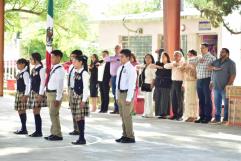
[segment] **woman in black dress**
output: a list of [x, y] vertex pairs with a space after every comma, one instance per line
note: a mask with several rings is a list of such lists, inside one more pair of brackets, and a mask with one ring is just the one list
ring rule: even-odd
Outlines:
[[169, 69], [165, 69], [164, 66], [166, 63], [170, 63], [170, 58], [167, 52], [162, 52], [159, 57], [158, 60], [154, 66], [157, 70], [156, 72], [155, 87], [154, 95], [155, 107], [155, 115], [162, 119], [166, 119], [170, 114], [170, 93], [172, 81], [171, 80], [171, 70]]
[[95, 112], [97, 107], [98, 91], [98, 66], [99, 62], [98, 57], [96, 54], [93, 54], [91, 57], [91, 63], [89, 67], [91, 77], [90, 75], [90, 93], [92, 108], [91, 112]]

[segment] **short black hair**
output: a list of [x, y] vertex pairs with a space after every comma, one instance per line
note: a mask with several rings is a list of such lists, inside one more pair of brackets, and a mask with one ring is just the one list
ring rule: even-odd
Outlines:
[[131, 56], [131, 50], [127, 49], [122, 49], [120, 53], [124, 55], [125, 55], [125, 56], [130, 58]]
[[197, 51], [192, 49], [193, 50], [189, 50], [188, 52], [195, 56], [197, 56]]
[[206, 47], [207, 49], [209, 46], [209, 44], [205, 42], [204, 41], [201, 45]]
[[83, 55], [83, 52], [80, 50], [75, 50], [71, 52], [71, 54], [78, 55]]
[[224, 50], [228, 55], [229, 53], [229, 49], [225, 48], [222, 48], [222, 50]]
[[105, 53], [109, 55], [109, 51], [108, 50], [104, 50], [104, 51], [101, 52], [104, 53]]
[[61, 59], [63, 56], [63, 54], [61, 50], [54, 50], [50, 53], [53, 54], [55, 56], [59, 56]]

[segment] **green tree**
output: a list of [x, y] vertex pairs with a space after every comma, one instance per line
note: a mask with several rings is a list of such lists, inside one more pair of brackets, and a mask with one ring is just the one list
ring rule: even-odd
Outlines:
[[[217, 27], [221, 24], [223, 24], [225, 28], [233, 34], [241, 34], [241, 31], [235, 31], [230, 27], [228, 23], [225, 22], [225, 17], [231, 14], [235, 11], [239, 11], [239, 14], [241, 14], [241, 9], [240, 11], [241, 5], [241, 0], [188, 0], [186, 1], [194, 5], [194, 7], [198, 9], [201, 13], [201, 15], [205, 17], [210, 20], [211, 24], [215, 27]], [[238, 19], [240, 20], [241, 15]]]
[[[22, 33], [21, 48], [21, 52], [23, 56], [27, 56], [31, 53], [35, 51], [40, 51], [44, 58], [45, 52], [45, 41], [46, 33], [45, 29], [46, 25], [47, 10], [47, 0], [5, 0], [5, 29], [7, 39], [10, 41], [17, 31]], [[54, 37], [53, 48], [58, 48], [65, 52], [64, 59], [68, 61], [67, 57], [72, 49], [81, 48], [81, 43], [84, 41], [88, 41], [95, 37], [90, 31], [88, 20], [88, 8], [86, 4], [79, 2], [75, 0], [63, 0], [59, 1], [54, 1]]]

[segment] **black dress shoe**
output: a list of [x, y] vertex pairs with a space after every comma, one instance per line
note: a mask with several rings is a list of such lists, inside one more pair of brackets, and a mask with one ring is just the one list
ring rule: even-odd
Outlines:
[[159, 116], [158, 119], [167, 119], [167, 116]]
[[207, 124], [211, 121], [209, 120], [207, 120], [205, 119], [200, 122], [203, 124]]
[[135, 139], [133, 138], [127, 138], [127, 137], [120, 142], [122, 143], [135, 143]]
[[84, 139], [81, 140], [79, 139], [74, 142], [71, 143], [74, 145], [85, 145], [86, 144], [86, 140]]
[[74, 131], [69, 133], [69, 135], [79, 135], [79, 132], [75, 130]]
[[183, 119], [181, 118], [176, 118], [177, 121], [183, 121]]
[[193, 121], [196, 123], [201, 123], [203, 119], [200, 118], [200, 119]]
[[127, 137], [122, 136], [120, 139], [116, 139], [115, 141], [119, 143]]
[[18, 130], [13, 133], [19, 135], [24, 135], [28, 134], [28, 131], [26, 130]]
[[28, 136], [32, 137], [42, 137], [42, 133], [34, 132], [34, 133]]
[[53, 136], [48, 138], [49, 141], [59, 141], [63, 140], [63, 137], [58, 137], [60, 136], [53, 135]]
[[44, 137], [44, 139], [49, 140], [49, 138], [53, 137], [55, 135], [49, 135], [51, 136]]

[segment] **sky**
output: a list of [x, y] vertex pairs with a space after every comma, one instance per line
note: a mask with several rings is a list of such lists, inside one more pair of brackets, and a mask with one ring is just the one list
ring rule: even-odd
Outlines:
[[111, 6], [112, 6], [119, 3], [122, 0], [81, 0], [79, 1], [84, 2], [89, 5], [90, 13], [91, 13], [93, 17], [98, 18], [100, 15], [101, 17], [101, 14]]

